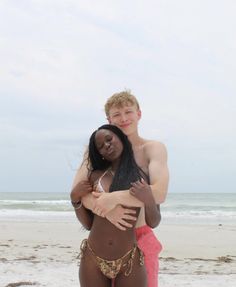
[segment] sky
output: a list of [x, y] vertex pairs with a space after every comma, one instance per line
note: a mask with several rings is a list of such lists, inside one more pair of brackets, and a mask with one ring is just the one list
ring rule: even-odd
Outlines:
[[235, 35], [236, 19], [236, 1], [202, 0], [129, 1], [35, 0], [0, 0], [0, 192], [70, 192], [72, 182], [90, 135], [96, 128], [106, 122], [103, 106], [108, 97], [125, 89], [130, 89], [140, 102], [142, 115], [139, 127], [141, 136], [163, 142], [167, 146], [170, 177], [169, 192], [217, 192], [221, 193], [236, 192], [235, 176], [236, 172], [236, 39]]

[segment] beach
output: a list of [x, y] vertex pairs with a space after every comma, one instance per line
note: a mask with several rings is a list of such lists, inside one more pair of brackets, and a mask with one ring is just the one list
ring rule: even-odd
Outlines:
[[[72, 287], [79, 286], [77, 259], [81, 240], [86, 237], [88, 233], [82, 229], [80, 225], [73, 216], [62, 220], [52, 220], [42, 219], [35, 222], [32, 220], [27, 221], [17, 220], [0, 220], [0, 286], [5, 287], [27, 286]], [[163, 250], [160, 255], [160, 264], [159, 287], [187, 286], [196, 287], [215, 287], [220, 286], [235, 287], [236, 277], [236, 225], [206, 224], [171, 224], [163, 222], [154, 230], [163, 245]]]
[[[39, 287], [45, 286], [50, 287], [74, 287], [79, 286], [78, 273], [78, 257], [81, 241], [88, 236], [88, 232], [83, 229], [76, 218], [67, 193], [18, 193], [0, 193], [0, 287], [34, 286]], [[160, 224], [154, 231], [162, 244], [163, 248], [160, 258], [159, 287], [236, 287], [236, 194], [220, 194], [208, 193], [202, 194], [184, 193], [182, 194], [169, 194], [165, 203], [161, 205], [162, 220]]]

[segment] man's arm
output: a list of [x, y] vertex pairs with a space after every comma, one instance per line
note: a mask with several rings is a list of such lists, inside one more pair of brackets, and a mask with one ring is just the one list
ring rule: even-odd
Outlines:
[[146, 153], [148, 158], [149, 158], [149, 167], [148, 165], [149, 172], [150, 184], [156, 204], [160, 204], [164, 202], [165, 201], [168, 189], [169, 177], [169, 172], [167, 162], [167, 151], [165, 145], [159, 142], [149, 142], [151, 143], [147, 143]]
[[[77, 210], [75, 208], [75, 212], [78, 219], [83, 225], [88, 231], [91, 227], [93, 216], [91, 212], [103, 217], [106, 217], [102, 212], [94, 210], [94, 207], [97, 199], [91, 194], [92, 188], [88, 181], [88, 171], [87, 164], [88, 166], [87, 157], [87, 151], [84, 155], [83, 161], [75, 176], [72, 186], [72, 190], [70, 195], [71, 197], [71, 201], [75, 202], [82, 201], [82, 207]], [[131, 215], [135, 215], [132, 209], [123, 208], [122, 206], [117, 206], [114, 210], [107, 214], [107, 219], [112, 223], [118, 228], [122, 230], [127, 229], [124, 227], [131, 227], [132, 225], [125, 221], [130, 220], [136, 221], [136, 217]], [[119, 219], [113, 220], [114, 214], [117, 214], [119, 217]], [[115, 203], [114, 207], [117, 205]]]
[[143, 180], [130, 184], [133, 186], [130, 189], [131, 196], [132, 195], [137, 198], [144, 203], [145, 216], [145, 220], [148, 226], [152, 227], [150, 228], [155, 228], [160, 223], [161, 219], [161, 215], [159, 205], [156, 205], [153, 195], [152, 191], [148, 183]]
[[96, 200], [93, 207], [94, 213], [99, 214], [104, 217], [113, 209], [118, 205], [123, 205], [127, 207], [143, 207], [144, 205], [145, 204], [138, 199], [131, 195], [129, 190], [121, 190], [117, 192], [108, 193], [92, 192], [93, 196], [97, 199]]

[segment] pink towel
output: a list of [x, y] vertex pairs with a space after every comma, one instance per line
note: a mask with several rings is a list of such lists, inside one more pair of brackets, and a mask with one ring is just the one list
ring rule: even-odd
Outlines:
[[137, 241], [139, 248], [143, 251], [145, 259], [145, 264], [147, 273], [148, 287], [158, 287], [158, 281], [159, 263], [158, 256], [162, 249], [162, 245], [156, 237], [153, 231], [149, 226], [145, 225], [144, 226], [136, 228], [136, 235]]
[[[148, 287], [158, 287], [158, 279], [159, 265], [159, 261], [158, 256], [162, 249], [162, 246], [160, 242], [156, 237], [153, 231], [149, 226], [145, 225], [135, 229], [136, 233], [137, 242], [139, 247], [143, 252], [144, 253], [145, 263], [147, 274]], [[115, 280], [112, 280], [112, 287], [115, 287]]]

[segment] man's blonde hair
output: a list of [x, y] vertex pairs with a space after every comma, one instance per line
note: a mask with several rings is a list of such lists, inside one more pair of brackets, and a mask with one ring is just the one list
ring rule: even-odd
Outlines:
[[105, 104], [105, 112], [107, 117], [109, 117], [109, 112], [112, 107], [122, 107], [128, 104], [135, 105], [139, 111], [140, 109], [139, 104], [135, 96], [133, 96], [129, 90], [126, 90], [121, 92], [113, 94], [110, 98], [108, 98], [106, 103]]

